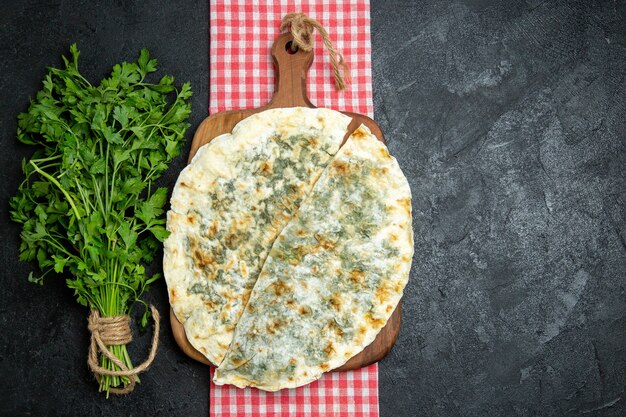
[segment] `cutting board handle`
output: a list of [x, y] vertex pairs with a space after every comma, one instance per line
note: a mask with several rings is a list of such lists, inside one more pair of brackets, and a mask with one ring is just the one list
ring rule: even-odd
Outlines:
[[298, 48], [296, 52], [291, 51], [293, 38], [290, 33], [283, 33], [275, 41], [271, 50], [276, 72], [276, 85], [274, 95], [271, 101], [265, 108], [275, 108], [294, 107], [301, 106], [313, 108], [315, 107], [308, 98], [306, 82], [307, 80], [307, 73], [313, 61], [314, 56], [313, 51], [306, 52]]

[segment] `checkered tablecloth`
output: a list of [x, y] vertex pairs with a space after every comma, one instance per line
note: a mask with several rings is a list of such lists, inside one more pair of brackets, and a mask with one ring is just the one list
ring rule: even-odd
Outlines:
[[269, 102], [274, 90], [274, 75], [270, 50], [272, 43], [280, 33], [279, 27], [283, 16], [292, 12], [302, 12], [317, 20], [326, 28], [337, 50], [341, 52], [350, 68], [351, 81], [344, 91], [336, 92], [329, 56], [317, 31], [315, 35], [314, 61], [308, 73], [308, 87], [309, 97], [316, 106], [364, 114], [371, 117], [373, 113], [369, 0], [274, 0], [247, 1], [243, 0], [210, 0], [210, 114], [226, 110], [259, 107]]
[[240, 389], [233, 386], [218, 386], [211, 383], [210, 390], [210, 417], [281, 417], [285, 416], [294, 417], [320, 417], [333, 416], [378, 417], [378, 369], [376, 364], [356, 371], [333, 372], [305, 386], [294, 389], [286, 389], [276, 392], [267, 392], [253, 388]]
[[[309, 98], [318, 107], [325, 107], [373, 116], [369, 0], [263, 0], [257, 1], [235, 0], [210, 0], [210, 113], [243, 108], [256, 108], [268, 103], [274, 91], [274, 74], [270, 52], [271, 44], [280, 33], [279, 26], [284, 15], [294, 12], [302, 12], [319, 21], [327, 30], [337, 50], [341, 52], [350, 68], [350, 82], [344, 91], [336, 92], [328, 53], [324, 49], [321, 37], [315, 32], [315, 58], [308, 75]], [[307, 386], [272, 393], [250, 388], [246, 389], [210, 384], [210, 417], [217, 417], [318, 417], [335, 416], [378, 417], [378, 369], [377, 364], [355, 371], [329, 373]]]

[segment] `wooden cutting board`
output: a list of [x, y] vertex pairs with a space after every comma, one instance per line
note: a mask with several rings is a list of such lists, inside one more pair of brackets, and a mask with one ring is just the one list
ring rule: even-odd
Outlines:
[[[196, 131], [192, 143], [189, 158], [191, 160], [199, 148], [221, 134], [230, 133], [235, 125], [242, 120], [253, 114], [267, 109], [291, 107], [315, 107], [307, 97], [306, 84], [307, 72], [313, 61], [313, 52], [305, 52], [299, 49], [295, 52], [291, 51], [292, 34], [286, 33], [279, 36], [274, 43], [272, 49], [272, 54], [276, 70], [276, 90], [272, 99], [266, 106], [254, 109], [227, 111], [211, 115], [202, 122]], [[379, 361], [387, 355], [395, 343], [400, 329], [401, 315], [401, 304], [399, 304], [387, 323], [375, 340], [360, 353], [352, 358], [346, 364], [335, 370], [344, 370], [357, 369]], [[194, 348], [187, 339], [184, 328], [170, 308], [171, 327], [176, 341], [182, 350], [190, 357], [205, 364], [212, 365], [205, 356]], [[357, 113], [342, 112], [352, 118], [344, 142], [357, 127], [364, 123], [378, 139], [384, 142], [384, 136], [379, 126], [369, 117]]]

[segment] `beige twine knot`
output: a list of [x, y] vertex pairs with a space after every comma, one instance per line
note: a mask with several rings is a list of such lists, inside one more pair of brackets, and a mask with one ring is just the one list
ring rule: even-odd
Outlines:
[[310, 52], [313, 48], [313, 30], [316, 28], [322, 37], [324, 44], [328, 50], [332, 66], [337, 90], [342, 90], [347, 86], [344, 77], [349, 79], [349, 67], [345, 62], [342, 55], [334, 47], [331, 41], [328, 33], [321, 24], [303, 13], [291, 13], [284, 16], [280, 28], [281, 32], [289, 27], [294, 40], [293, 41], [297, 47], [301, 48], [306, 52]]
[[[151, 305], [151, 310], [154, 322], [154, 332], [151, 349], [145, 362], [138, 366], [130, 369], [118, 358], [109, 351], [108, 346], [117, 345], [124, 345], [132, 342], [132, 335], [130, 325], [130, 316], [125, 316], [101, 317], [97, 310], [92, 310], [88, 319], [88, 327], [91, 333], [91, 339], [88, 357], [88, 365], [92, 372], [97, 376], [105, 375], [114, 376], [127, 376], [130, 382], [122, 388], [110, 388], [111, 393], [120, 395], [132, 392], [137, 382], [137, 375], [147, 369], [154, 360], [158, 346], [158, 339], [160, 324], [160, 316], [156, 308]], [[98, 351], [121, 369], [119, 370], [111, 370], [101, 367], [98, 360]]]

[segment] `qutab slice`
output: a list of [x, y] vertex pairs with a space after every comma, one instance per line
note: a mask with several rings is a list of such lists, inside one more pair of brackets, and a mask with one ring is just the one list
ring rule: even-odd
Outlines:
[[350, 118], [338, 112], [326, 109], [290, 108], [268, 110], [254, 115], [238, 123], [230, 134], [222, 135], [201, 148], [190, 163], [181, 173], [174, 189], [167, 224], [170, 235], [165, 242], [163, 266], [173, 312], [184, 326], [188, 341], [214, 364], [220, 363], [231, 341], [233, 332], [269, 250], [276, 237], [291, 218], [339, 147], [346, 133]]
[[371, 343], [392, 314], [400, 299], [408, 279], [413, 251], [413, 237], [409, 186], [396, 161], [365, 126], [361, 126], [351, 136], [326, 169], [294, 217], [279, 235], [271, 249], [237, 326], [230, 348], [213, 377], [216, 384], [231, 384], [241, 387], [251, 386], [271, 391], [303, 385], [320, 377], [322, 373], [340, 366]]

